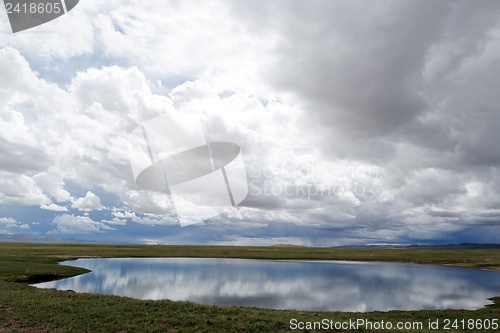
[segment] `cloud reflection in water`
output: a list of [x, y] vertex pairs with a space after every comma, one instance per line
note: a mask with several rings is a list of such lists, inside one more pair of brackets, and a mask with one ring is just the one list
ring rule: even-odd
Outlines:
[[169, 299], [176, 301], [191, 301], [207, 304], [251, 306], [281, 309], [366, 312], [373, 311], [435, 309], [476, 309], [490, 303], [487, 298], [500, 295], [500, 273], [487, 271], [392, 263], [371, 263], [326, 261], [275, 261], [232, 259], [167, 258], [142, 259], [81, 259], [63, 264], [91, 269], [90, 273], [62, 280], [37, 284], [37, 287], [90, 293], [111, 294], [149, 300]]

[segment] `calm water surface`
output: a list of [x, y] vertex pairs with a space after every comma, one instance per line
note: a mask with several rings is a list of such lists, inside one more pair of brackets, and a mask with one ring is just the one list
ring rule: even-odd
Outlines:
[[500, 272], [394, 263], [371, 263], [328, 261], [274, 261], [239, 259], [147, 258], [121, 259], [82, 259], [64, 262], [65, 265], [87, 268], [93, 272], [58, 281], [36, 284], [38, 288], [53, 288], [81, 292], [118, 295], [151, 300], [167, 299], [177, 301], [185, 300], [207, 304], [251, 306], [281, 309], [338, 311], [377, 311], [433, 309], [475, 309], [491, 303], [488, 298], [500, 295]]

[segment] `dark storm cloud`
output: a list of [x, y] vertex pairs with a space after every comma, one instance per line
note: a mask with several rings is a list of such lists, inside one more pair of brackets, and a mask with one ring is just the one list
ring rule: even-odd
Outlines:
[[[470, 98], [462, 95], [466, 92], [457, 90], [478, 88], [489, 73], [457, 87], [449, 76], [461, 68], [465, 60], [483, 51], [485, 43], [489, 38], [489, 31], [498, 21], [500, 4], [495, 1], [386, 1], [382, 2], [342, 1], [274, 1], [245, 3], [232, 8], [246, 23], [247, 30], [276, 34], [275, 60], [263, 70], [264, 75], [275, 87], [296, 93], [300, 97], [306, 111], [306, 130], [321, 129], [324, 133], [318, 140], [324, 151], [334, 156], [372, 160], [381, 162], [388, 157], [398, 157], [393, 144], [403, 141], [443, 150], [450, 150], [460, 146], [460, 151], [467, 155], [486, 139], [483, 134], [475, 140], [463, 141], [456, 137], [456, 126], [464, 126], [472, 114], [466, 114], [464, 120], [446, 119], [446, 115], [457, 118], [457, 110], [440, 110], [438, 120], [428, 116], [436, 113], [440, 103], [449, 98], [467, 99], [459, 104], [466, 108], [475, 106], [480, 116], [479, 122], [491, 120], [498, 125], [498, 119], [488, 111], [488, 105], [471, 104]], [[490, 153], [484, 152], [475, 157], [486, 162], [494, 162], [499, 154], [496, 147], [490, 147]], [[438, 69], [428, 68], [433, 56], [441, 63]], [[495, 108], [499, 104], [486, 103]], [[464, 109], [465, 114], [474, 111]]]
[[[400, 227], [399, 238], [417, 239], [439, 237], [437, 229], [463, 225], [493, 225], [498, 223], [497, 212], [500, 152], [498, 136], [500, 129], [500, 75], [500, 54], [499, 33], [500, 3], [496, 1], [380, 1], [376, 2], [356, 1], [255, 1], [250, 3], [229, 2], [232, 10], [248, 31], [259, 35], [270, 34], [274, 39], [273, 60], [261, 67], [260, 75], [276, 89], [292, 94], [303, 110], [300, 126], [303, 133], [317, 133], [309, 144], [320, 149], [326, 159], [367, 161], [382, 167], [384, 171], [379, 183], [373, 191], [357, 197], [361, 205], [340, 208], [356, 218], [354, 223], [362, 229], [365, 225], [379, 237], [388, 236]], [[275, 200], [267, 204], [285, 205], [283, 201]], [[329, 212], [325, 211], [323, 219], [328, 220]]]

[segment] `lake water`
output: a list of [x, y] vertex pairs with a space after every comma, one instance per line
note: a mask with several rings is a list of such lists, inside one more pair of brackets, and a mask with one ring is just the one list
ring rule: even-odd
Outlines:
[[128, 258], [124, 259], [80, 259], [76, 261], [67, 261], [61, 264], [90, 269], [91, 273], [57, 281], [35, 284], [38, 288], [52, 288], [90, 293], [111, 294], [149, 300], [167, 299], [177, 301], [190, 301], [207, 304], [250, 306], [267, 308], [327, 311], [377, 311], [433, 309], [475, 309], [491, 303], [488, 298], [500, 295], [500, 273], [490, 271], [395, 263], [375, 263], [332, 261], [278, 261], [234, 259], [156, 258]]

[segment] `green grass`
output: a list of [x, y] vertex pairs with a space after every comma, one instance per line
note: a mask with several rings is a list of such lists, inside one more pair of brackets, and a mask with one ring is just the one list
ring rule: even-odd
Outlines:
[[[28, 286], [28, 284], [71, 276], [87, 272], [83, 269], [57, 265], [59, 261], [81, 257], [213, 257], [267, 259], [348, 260], [408, 262], [428, 264], [449, 265], [461, 267], [497, 269], [500, 265], [500, 250], [447, 250], [425, 249], [334, 249], [267, 247], [158, 246], [120, 245], [52, 244], [0, 243], [0, 332], [129, 332], [290, 332], [290, 319], [314, 322], [326, 318], [335, 322], [366, 318], [373, 322], [384, 320], [394, 322], [422, 322], [425, 330], [408, 330], [408, 332], [452, 332], [461, 330], [442, 330], [443, 319], [500, 319], [500, 306], [496, 304], [475, 311], [455, 310], [433, 311], [401, 311], [358, 313], [289, 311], [239, 307], [223, 307], [202, 305], [189, 302], [155, 301], [142, 301], [118, 296], [79, 294], [69, 291], [44, 290]], [[426, 330], [429, 319], [441, 321], [441, 330]], [[359, 332], [375, 332], [387, 330], [368, 330], [363, 328]], [[468, 332], [483, 332], [486, 330], [468, 330]], [[351, 329], [332, 331], [353, 332]], [[309, 330], [296, 330], [304, 333]]]

